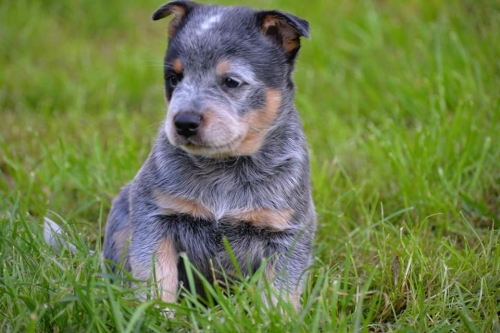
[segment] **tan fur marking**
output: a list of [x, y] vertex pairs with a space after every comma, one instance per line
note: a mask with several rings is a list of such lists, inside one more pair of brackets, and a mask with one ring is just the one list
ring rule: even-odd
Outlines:
[[173, 69], [177, 74], [181, 74], [183, 70], [183, 66], [179, 58], [176, 58], [173, 62]]
[[230, 67], [230, 62], [226, 60], [222, 60], [217, 64], [216, 69], [217, 74], [222, 75], [226, 73], [230, 70], [231, 66]]
[[155, 191], [153, 195], [155, 201], [158, 205], [162, 212], [167, 215], [176, 214], [185, 214], [200, 218], [204, 218], [208, 219], [213, 217], [211, 212], [204, 205], [193, 200], [186, 199], [176, 196]]
[[272, 27], [276, 27], [277, 28], [282, 39], [282, 44], [284, 49], [286, 53], [290, 53], [300, 46], [299, 38], [298, 40], [299, 35], [298, 31], [288, 24], [282, 20], [272, 15], [269, 15], [264, 18], [262, 28], [263, 33], [266, 35], [268, 34], [268, 30]]
[[298, 41], [294, 39], [288, 39], [284, 38], [283, 45], [284, 48], [287, 53], [289, 53], [298, 48], [300, 45]]
[[177, 264], [178, 256], [171, 241], [164, 239], [161, 243], [156, 253], [155, 270], [156, 274], [156, 278], [160, 292], [161, 299], [166, 302], [171, 303], [175, 302], [176, 295], [178, 288], [178, 273]]
[[268, 89], [266, 93], [266, 105], [264, 109], [252, 111], [248, 113], [243, 117], [243, 121], [249, 124], [250, 128], [247, 134], [239, 146], [233, 151], [233, 155], [249, 155], [259, 150], [263, 143], [268, 130], [277, 116], [281, 103], [281, 92], [278, 90]]
[[170, 8], [170, 12], [175, 15], [174, 16], [171, 20], [168, 25], [168, 38], [172, 38], [175, 33], [177, 27], [181, 21], [185, 14], [185, 10], [183, 7], [179, 6], [174, 6]]
[[280, 231], [285, 230], [292, 216], [293, 212], [291, 209], [286, 210], [258, 209], [257, 210], [247, 211], [231, 211], [224, 216], [232, 220], [242, 220], [251, 224], [258, 227], [263, 227], [268, 228], [275, 231]]

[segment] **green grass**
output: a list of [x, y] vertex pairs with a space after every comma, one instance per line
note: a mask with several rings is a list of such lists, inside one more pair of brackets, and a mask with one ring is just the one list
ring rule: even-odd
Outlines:
[[[265, 309], [259, 296], [270, 289], [258, 283], [259, 274], [237, 285], [228, 296], [223, 287], [205, 285], [218, 305], [206, 308], [190, 294], [175, 306], [176, 315], [169, 319], [161, 310], [164, 305], [153, 298], [142, 303], [125, 283], [110, 284], [99, 264], [103, 225], [113, 197], [132, 178], [146, 158], [164, 114], [161, 64], [166, 42], [166, 21], [152, 22], [149, 15], [162, 3], [154, 1], [16, 1], [0, 2], [0, 264], [0, 328], [1, 332], [137, 332], [141, 331], [218, 332], [500, 332], [500, 2], [492, 0], [326, 1], [256, 1], [251, 6], [282, 9], [309, 19], [312, 39], [304, 41], [295, 76], [298, 89], [296, 100], [309, 140], [312, 161], [314, 197], [319, 217], [314, 261], [302, 300], [303, 309], [297, 316], [285, 303], [281, 308]], [[44, 243], [41, 225], [46, 214], [61, 224], [80, 252], [57, 254]]]

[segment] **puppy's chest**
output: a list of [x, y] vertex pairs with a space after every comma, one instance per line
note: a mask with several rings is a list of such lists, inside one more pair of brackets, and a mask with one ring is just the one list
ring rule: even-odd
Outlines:
[[292, 208], [283, 205], [278, 206], [269, 199], [268, 204], [261, 202], [257, 203], [253, 201], [233, 197], [229, 194], [220, 197], [213, 195], [209, 197], [210, 200], [205, 200], [201, 197], [189, 197], [163, 193], [159, 191], [155, 191], [154, 196], [154, 200], [161, 215], [187, 215], [197, 219], [208, 221], [213, 221], [217, 224], [222, 223], [226, 225], [243, 225], [252, 226], [261, 229], [266, 229], [273, 232], [284, 231], [290, 227], [294, 212]]

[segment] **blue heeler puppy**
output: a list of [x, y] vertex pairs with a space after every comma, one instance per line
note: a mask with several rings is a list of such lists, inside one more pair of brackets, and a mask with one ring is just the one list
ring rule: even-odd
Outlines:
[[236, 271], [222, 239], [227, 240], [243, 274], [251, 274], [266, 262], [265, 275], [275, 288], [277, 294], [298, 308], [305, 270], [311, 263], [311, 248], [316, 225], [314, 207], [311, 196], [309, 158], [301, 123], [293, 102], [294, 86], [291, 77], [302, 37], [308, 37], [308, 21], [280, 11], [258, 11], [244, 7], [228, 7], [198, 4], [190, 1], [174, 1], [164, 5], [153, 14], [153, 21], [172, 15], [168, 28], [169, 43], [164, 62], [165, 97], [169, 110], [151, 153], [133, 181], [123, 188], [115, 200], [108, 218], [103, 256], [114, 263], [120, 263], [138, 279], [144, 281], [152, 277], [153, 268], [163, 301], [174, 302], [180, 285], [188, 286], [184, 265], [178, 256], [184, 252], [191, 262], [207, 279], [218, 278], [220, 273], [231, 274]]

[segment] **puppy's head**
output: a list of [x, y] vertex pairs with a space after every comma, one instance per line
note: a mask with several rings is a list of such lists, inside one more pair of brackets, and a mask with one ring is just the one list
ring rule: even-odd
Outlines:
[[169, 106], [164, 128], [170, 143], [192, 154], [216, 157], [251, 155], [260, 149], [272, 128], [284, 102], [284, 93], [292, 91], [291, 73], [300, 45], [300, 37], [308, 37], [308, 22], [297, 17], [278, 11], [258, 11], [244, 7], [207, 6], [188, 1], [173, 1], [159, 8], [153, 15], [154, 21], [172, 15], [168, 28], [169, 44], [164, 63], [165, 97]]

